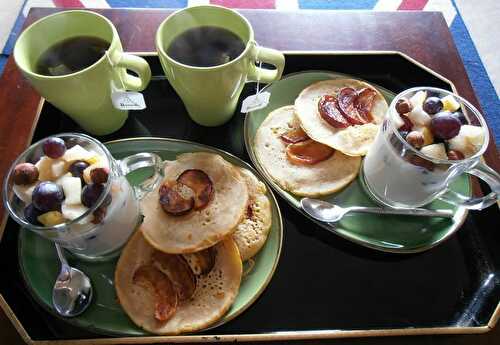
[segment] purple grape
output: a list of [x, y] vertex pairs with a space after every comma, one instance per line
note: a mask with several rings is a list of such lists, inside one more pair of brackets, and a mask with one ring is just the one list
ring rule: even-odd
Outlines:
[[66, 146], [64, 141], [60, 138], [54, 137], [50, 137], [43, 142], [43, 151], [45, 155], [51, 158], [55, 159], [59, 158], [63, 156], [66, 150]]
[[30, 204], [24, 208], [24, 216], [27, 222], [28, 222], [34, 225], [41, 225], [39, 221], [38, 220], [38, 216], [39, 216], [44, 213], [42, 212], [36, 208], [33, 204]]
[[452, 116], [456, 117], [461, 123], [462, 124], [469, 124], [467, 119], [461, 111], [457, 111], [453, 113]]
[[33, 205], [39, 210], [45, 213], [46, 212], [56, 210], [60, 210], [61, 204], [65, 198], [63, 190], [61, 186], [49, 181], [45, 181], [38, 184], [33, 191], [32, 198]]
[[89, 184], [84, 187], [82, 191], [81, 200], [83, 205], [90, 208], [91, 207], [95, 204], [101, 195], [104, 191], [104, 186], [101, 184]]
[[443, 109], [443, 104], [441, 100], [439, 98], [435, 97], [428, 97], [424, 102], [422, 108], [424, 111], [431, 115], [435, 114], [439, 112]]
[[89, 165], [87, 162], [83, 161], [79, 160], [81, 161], [76, 161], [71, 164], [68, 170], [72, 175], [74, 177], [79, 177], [83, 182], [83, 172]]
[[449, 112], [440, 112], [432, 117], [431, 124], [431, 130], [434, 136], [438, 138], [446, 140], [450, 139], [454, 137], [460, 132], [461, 122]]

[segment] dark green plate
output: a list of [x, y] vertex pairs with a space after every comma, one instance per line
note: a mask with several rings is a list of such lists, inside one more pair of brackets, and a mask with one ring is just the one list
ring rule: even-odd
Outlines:
[[[91, 306], [80, 316], [65, 320], [70, 323], [95, 333], [119, 336], [136, 336], [149, 334], [133, 324], [126, 315], [117, 301], [113, 281], [116, 260], [100, 263], [90, 263], [69, 257], [71, 264], [88, 274], [92, 281], [95, 294]], [[59, 263], [56, 256], [54, 245], [48, 241], [27, 230], [21, 230], [18, 245], [19, 261], [23, 277], [32, 295], [46, 310], [56, 315], [51, 303], [52, 289], [54, 282], [59, 271]], [[274, 195], [268, 189], [268, 196], [271, 202], [272, 210], [272, 226], [266, 244], [254, 259], [256, 264], [243, 279], [237, 298], [230, 309], [214, 327], [224, 324], [244, 311], [259, 297], [270, 281], [277, 266], [281, 250], [283, 231], [281, 214]], [[119, 159], [129, 155], [141, 152], [155, 152], [165, 159], [173, 160], [179, 153], [204, 151], [218, 153], [233, 164], [255, 171], [249, 165], [238, 158], [223, 151], [196, 143], [172, 139], [147, 138], [112, 141], [106, 145], [115, 158]], [[128, 179], [132, 184], [136, 184], [148, 177], [146, 171], [129, 174]]]
[[[424, 251], [435, 246], [451, 236], [461, 225], [465, 219], [467, 212], [466, 208], [457, 208], [438, 200], [426, 207], [433, 209], [452, 209], [455, 213], [453, 219], [427, 218], [404, 216], [382, 216], [362, 214], [356, 214], [346, 217], [334, 226], [313, 220], [324, 228], [356, 243], [378, 250], [399, 253], [412, 253]], [[267, 86], [264, 90], [271, 92], [270, 101], [266, 107], [252, 112], [246, 115], [244, 127], [245, 142], [246, 148], [253, 163], [275, 191], [294, 207], [307, 216], [300, 208], [300, 198], [289, 193], [276, 184], [260, 165], [256, 158], [253, 148], [253, 141], [257, 129], [270, 112], [285, 105], [293, 105], [295, 99], [304, 88], [315, 82], [328, 79], [343, 78], [349, 78], [360, 79], [352, 76], [324, 71], [310, 71], [291, 74], [278, 81]], [[341, 206], [376, 206], [366, 194], [358, 177], [347, 187], [339, 192], [323, 198]], [[469, 179], [463, 175], [452, 184], [451, 189], [470, 196]], [[379, 86], [375, 85], [384, 96], [389, 104], [396, 94]]]

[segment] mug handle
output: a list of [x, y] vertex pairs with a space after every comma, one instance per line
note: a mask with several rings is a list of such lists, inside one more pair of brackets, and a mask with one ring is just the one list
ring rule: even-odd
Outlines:
[[125, 175], [139, 169], [143, 168], [152, 167], [154, 174], [138, 185], [133, 186], [136, 197], [140, 200], [147, 194], [155, 189], [162, 180], [165, 162], [163, 162], [162, 158], [156, 154], [152, 153], [138, 153], [126, 157], [118, 161], [119, 168], [122, 174]]
[[465, 172], [472, 175], [473, 175], [483, 180], [489, 185], [491, 192], [483, 197], [471, 197], [449, 190], [438, 198], [441, 200], [459, 206], [463, 206], [468, 209], [477, 210], [481, 210], [490, 206], [499, 200], [500, 192], [500, 174], [482, 162], [479, 162], [474, 166]]
[[[283, 54], [279, 51], [274, 49], [257, 46], [256, 43], [253, 43], [253, 50], [252, 54], [253, 60], [250, 66], [250, 70], [248, 74], [248, 79], [254, 81], [258, 80], [263, 83], [270, 83], [280, 79], [282, 75], [285, 64], [285, 58]], [[271, 70], [257, 67], [254, 63], [259, 62], [267, 63], [272, 65], [277, 69]]]
[[146, 60], [140, 57], [130, 54], [125, 53], [121, 53], [118, 63], [114, 66], [120, 67], [134, 71], [138, 76], [138, 77], [131, 75], [125, 71], [121, 75], [122, 80], [124, 85], [127, 90], [136, 91], [140, 91], [144, 90], [150, 81], [151, 77], [151, 70], [149, 65]]

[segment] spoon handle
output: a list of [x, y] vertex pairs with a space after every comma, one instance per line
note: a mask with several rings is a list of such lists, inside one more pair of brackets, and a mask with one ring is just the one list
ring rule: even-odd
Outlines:
[[406, 215], [413, 216], [439, 217], [446, 218], [453, 218], [454, 212], [451, 210], [444, 209], [440, 210], [430, 210], [421, 208], [409, 209], [382, 208], [370, 207], [348, 207], [349, 212], [357, 212], [379, 214]]
[[68, 266], [68, 263], [62, 249], [58, 243], [54, 243], [55, 245], [58, 257], [62, 265]]

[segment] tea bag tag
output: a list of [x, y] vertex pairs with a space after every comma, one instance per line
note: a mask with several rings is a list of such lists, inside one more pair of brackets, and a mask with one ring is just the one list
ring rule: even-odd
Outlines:
[[[121, 110], [142, 110], [146, 108], [144, 97], [141, 92], [131, 91], [126, 91], [126, 89], [122, 77], [120, 73], [118, 73], [119, 79], [122, 85], [122, 89], [118, 89], [112, 85], [112, 89], [111, 96], [112, 103], [115, 108]], [[115, 65], [110, 58], [108, 51], [106, 51], [106, 55], [108, 60], [112, 67], [115, 67]]]
[[141, 110], [146, 108], [145, 100], [141, 92], [137, 92], [116, 90], [111, 93], [111, 97], [113, 106], [118, 109], [123, 110]]
[[[271, 93], [267, 91], [261, 92], [259, 87], [260, 85], [260, 73], [258, 72], [257, 77], [256, 89], [256, 93], [245, 98], [242, 103], [241, 110], [242, 113], [246, 113], [264, 108], [268, 105]], [[259, 67], [258, 71], [262, 69], [262, 63], [263, 62], [259, 61]], [[257, 61], [258, 59], [259, 50], [257, 53]]]
[[253, 111], [266, 107], [269, 102], [270, 97], [270, 93], [266, 91], [267, 92], [259, 92], [254, 95], [249, 96], [243, 100], [241, 108], [241, 112], [243, 113], [247, 113]]

